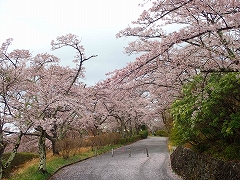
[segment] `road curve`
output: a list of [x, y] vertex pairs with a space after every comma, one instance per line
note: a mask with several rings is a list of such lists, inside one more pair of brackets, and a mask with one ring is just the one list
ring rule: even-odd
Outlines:
[[114, 150], [112, 156], [112, 151], [89, 159], [66, 167], [60, 170], [49, 179], [51, 180], [116, 180], [170, 180], [181, 179], [172, 172], [170, 167], [170, 163], [169, 154], [167, 149], [166, 138], [162, 137], [148, 137], [147, 139], [141, 140], [135, 143]]

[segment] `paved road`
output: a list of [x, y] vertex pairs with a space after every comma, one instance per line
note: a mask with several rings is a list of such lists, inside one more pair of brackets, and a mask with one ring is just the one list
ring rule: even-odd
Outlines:
[[114, 154], [112, 158], [112, 152], [97, 156], [89, 159], [66, 167], [58, 171], [50, 180], [171, 180], [180, 179], [174, 174], [173, 174], [169, 164], [169, 154], [167, 150], [166, 142], [166, 138], [160, 137], [148, 137], [147, 139], [141, 140], [137, 142], [127, 146], [122, 147], [118, 149], [114, 150]]

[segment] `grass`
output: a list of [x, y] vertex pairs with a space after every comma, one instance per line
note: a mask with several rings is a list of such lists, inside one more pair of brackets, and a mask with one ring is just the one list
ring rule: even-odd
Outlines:
[[[36, 154], [25, 152], [20, 152], [22, 153], [17, 153], [15, 156], [15, 157], [8, 168], [4, 169], [3, 176], [5, 177], [9, 177], [9, 174], [10, 176], [12, 172], [20, 167], [24, 166], [22, 165], [36, 158], [38, 158], [38, 154]], [[9, 157], [11, 153], [7, 153], [3, 154], [3, 161], [6, 161]]]
[[59, 156], [52, 156], [51, 153], [48, 153], [47, 158], [47, 169], [48, 173], [44, 174], [41, 174], [38, 170], [38, 158], [30, 161], [26, 163], [20, 168], [16, 170], [10, 178], [7, 179], [12, 180], [46, 180], [50, 178], [56, 171], [65, 166], [84, 160], [94, 156], [97, 154], [101, 154], [106, 152], [112, 149], [113, 148], [119, 147], [121, 145], [116, 145], [112, 146], [105, 146], [101, 148], [99, 148], [96, 152], [94, 149], [94, 151], [90, 148], [81, 148], [76, 154], [72, 155], [67, 159], [65, 159]]

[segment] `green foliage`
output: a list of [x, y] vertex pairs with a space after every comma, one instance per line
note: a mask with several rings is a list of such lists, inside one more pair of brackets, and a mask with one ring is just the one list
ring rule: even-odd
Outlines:
[[[14, 159], [8, 168], [4, 169], [3, 173], [3, 177], [9, 177], [10, 173], [13, 171], [14, 167], [15, 169], [19, 167], [23, 164], [35, 158], [39, 158], [37, 157], [40, 155], [31, 153], [23, 152], [25, 153], [17, 153]], [[10, 154], [11, 153], [5, 153], [7, 154], [3, 154], [3, 161], [5, 161], [9, 158]]]
[[134, 135], [134, 136], [126, 138], [121, 138], [119, 141], [120, 144], [123, 145], [130, 143], [132, 143], [142, 139], [142, 136], [140, 135]]
[[119, 141], [120, 144], [122, 145], [126, 144], [127, 140], [126, 138], [121, 138]]
[[[235, 161], [239, 162], [240, 160], [240, 144], [238, 143], [234, 143], [230, 144], [226, 142], [224, 142], [220, 140], [210, 143], [204, 145], [206, 146], [204, 147], [209, 146], [203, 152], [209, 154], [218, 159], [220, 159], [224, 161]], [[200, 151], [197, 149], [196, 149], [196, 150]]]
[[182, 134], [178, 133], [181, 132], [180, 129], [177, 128], [177, 126], [173, 126], [170, 131], [169, 139], [170, 139], [172, 145], [175, 146], [181, 145], [185, 143], [182, 138]]
[[141, 139], [142, 139], [141, 135], [137, 135], [127, 138], [127, 143], [132, 143], [137, 141]]
[[162, 114], [162, 119], [166, 129], [167, 133], [169, 134], [170, 131], [173, 125], [173, 118], [170, 112], [170, 108], [168, 108], [160, 114]]
[[225, 149], [224, 153], [224, 157], [228, 160], [240, 160], [240, 145], [236, 145], [232, 144], [234, 145], [228, 145]]
[[139, 134], [141, 137], [141, 138], [146, 139], [148, 136], [148, 131], [146, 130], [142, 130], [144, 131], [140, 131]]
[[239, 141], [240, 137], [240, 73], [237, 72], [233, 73], [213, 73], [205, 75], [198, 75], [189, 83], [183, 87], [183, 97], [175, 101], [172, 106], [171, 112], [174, 119], [174, 124], [171, 133], [171, 138], [178, 144], [190, 143], [201, 151], [206, 151], [209, 147], [209, 143], [219, 140], [227, 144], [227, 146]]
[[141, 136], [139, 135], [135, 135], [131, 138], [133, 138], [133, 142], [135, 142], [139, 140], [141, 140]]
[[155, 135], [158, 136], [164, 137], [168, 137], [168, 133], [164, 130], [159, 130], [155, 132]]

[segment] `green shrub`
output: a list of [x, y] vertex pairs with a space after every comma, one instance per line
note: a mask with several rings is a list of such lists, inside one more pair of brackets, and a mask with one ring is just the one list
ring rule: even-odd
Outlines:
[[127, 143], [133, 143], [135, 139], [134, 139], [133, 135], [132, 137], [128, 137], [127, 139]]
[[148, 136], [148, 131], [146, 130], [142, 130], [144, 131], [140, 131], [139, 134], [141, 137], [141, 138], [146, 139]]
[[238, 160], [239, 162], [240, 158], [240, 146], [238, 145], [233, 145], [235, 144], [227, 146], [226, 146], [223, 154], [224, 154], [225, 159], [228, 160]]
[[[239, 132], [240, 130], [240, 105], [239, 101], [240, 93], [240, 72], [224, 73], [219, 73], [211, 73], [207, 75], [205, 73], [197, 75], [189, 82], [183, 86], [181, 98], [175, 100], [171, 107], [171, 113], [174, 119], [173, 126], [170, 139], [175, 143], [181, 145], [188, 143], [192, 144], [200, 152], [208, 151], [211, 146], [216, 145], [212, 142], [218, 141], [225, 144], [225, 147], [230, 146], [226, 152], [228, 154], [232, 157], [231, 151], [232, 147], [231, 146], [239, 142], [240, 136]], [[224, 153], [223, 149], [220, 153]]]
[[121, 145], [122, 143], [122, 145], [126, 144], [127, 140], [125, 138], [121, 138], [119, 141]]
[[135, 142], [142, 139], [141, 135], [137, 135], [133, 136], [133, 142]]
[[208, 149], [212, 148], [211, 147], [211, 145], [210, 144], [205, 142], [206, 143], [203, 142], [201, 143], [199, 143], [193, 146], [194, 149], [200, 153], [202, 153], [208, 151]]
[[123, 138], [119, 139], [119, 143], [122, 145], [124, 145], [128, 143], [132, 143], [142, 139], [142, 136], [140, 135], [135, 135], [127, 138]]
[[168, 133], [164, 130], [159, 130], [155, 132], [155, 135], [158, 136], [164, 137], [168, 137]]

